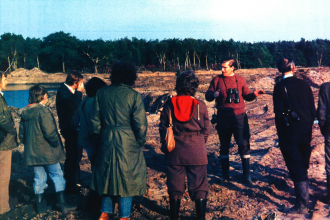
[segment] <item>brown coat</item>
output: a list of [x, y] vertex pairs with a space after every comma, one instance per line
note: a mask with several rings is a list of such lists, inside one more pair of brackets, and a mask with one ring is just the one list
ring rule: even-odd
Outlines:
[[[174, 113], [174, 107], [170, 99], [164, 106], [163, 110], [160, 117], [160, 126], [159, 124], [160, 137], [162, 145], [162, 150], [165, 154], [165, 165], [208, 165], [207, 154], [205, 144], [207, 140], [210, 130], [210, 126], [207, 108], [205, 103], [201, 100], [197, 100], [199, 103], [199, 108], [196, 104], [194, 113], [191, 119], [185, 122], [178, 121]], [[176, 145], [175, 149], [170, 153], [166, 151], [166, 147], [164, 144], [166, 134], [166, 130], [169, 124], [169, 114], [171, 110], [173, 121], [173, 129], [175, 137], [175, 141]], [[200, 118], [198, 121], [198, 114]]]

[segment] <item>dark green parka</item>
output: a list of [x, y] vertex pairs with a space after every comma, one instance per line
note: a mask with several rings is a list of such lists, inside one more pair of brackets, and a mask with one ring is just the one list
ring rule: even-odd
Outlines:
[[147, 126], [147, 122], [145, 110], [141, 95], [126, 85], [110, 85], [99, 90], [96, 96], [92, 113], [92, 127], [94, 133], [100, 134], [100, 139], [101, 145], [99, 149], [93, 174], [91, 187], [101, 195], [105, 194], [126, 197], [141, 195], [146, 193], [146, 165], [142, 149], [146, 140]]
[[23, 155], [25, 165], [46, 165], [55, 164], [65, 159], [65, 155], [63, 147], [53, 115], [48, 108], [41, 104], [31, 104], [24, 108], [19, 111], [21, 118], [20, 126], [19, 131], [19, 137], [21, 142], [24, 143], [24, 157]]
[[0, 94], [0, 130], [1, 134], [5, 136], [3, 140], [0, 145], [0, 151], [5, 151], [10, 150], [17, 147], [18, 146], [17, 135], [17, 130], [16, 130], [14, 121], [12, 115], [2, 94]]

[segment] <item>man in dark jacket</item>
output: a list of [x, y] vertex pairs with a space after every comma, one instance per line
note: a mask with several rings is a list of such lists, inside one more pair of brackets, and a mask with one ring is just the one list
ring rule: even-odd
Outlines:
[[10, 210], [9, 201], [9, 185], [11, 172], [11, 168], [12, 150], [18, 146], [17, 139], [17, 132], [12, 115], [8, 107], [5, 99], [1, 90], [6, 89], [7, 83], [7, 78], [6, 73], [0, 72], [0, 215], [4, 214]]
[[330, 204], [330, 102], [330, 82], [329, 82], [322, 84], [319, 91], [319, 99], [318, 103], [317, 116], [319, 123], [319, 125], [321, 132], [325, 139], [325, 157], [326, 165], [325, 170], [326, 168], [327, 182], [327, 192], [326, 203]]
[[81, 101], [82, 97], [82, 92], [84, 89], [84, 85], [82, 81], [83, 77], [81, 74], [75, 71], [72, 71], [68, 73], [65, 83], [61, 84], [56, 96], [56, 105], [59, 122], [60, 131], [62, 135], [65, 140], [66, 158], [64, 165], [64, 176], [67, 182], [66, 187], [66, 191], [71, 194], [79, 194], [80, 190], [78, 184], [80, 168], [79, 167], [78, 137], [78, 133], [76, 129], [73, 121], [73, 117], [74, 113], [77, 109]]
[[245, 111], [245, 105], [244, 100], [251, 101], [261, 94], [265, 92], [261, 90], [256, 90], [252, 93], [248, 87], [246, 82], [243, 77], [234, 74], [234, 72], [237, 68], [237, 63], [235, 59], [231, 58], [226, 58], [222, 60], [222, 74], [213, 78], [211, 82], [208, 90], [205, 95], [205, 99], [210, 102], [216, 99], [217, 117], [217, 124], [216, 128], [218, 132], [221, 147], [220, 148], [221, 165], [224, 179], [229, 181], [229, 148], [232, 135], [234, 135], [238, 148], [239, 154], [241, 155], [243, 170], [243, 183], [250, 184], [251, 180], [249, 172], [250, 172], [249, 164], [250, 156], [250, 146], [249, 141], [250, 137], [248, 120]]
[[296, 204], [287, 212], [296, 213], [307, 213], [307, 206], [309, 198], [308, 185], [308, 175], [307, 171], [309, 167], [309, 162], [311, 151], [311, 146], [310, 146], [312, 131], [312, 127], [315, 117], [315, 108], [313, 95], [310, 86], [302, 80], [293, 77], [295, 67], [294, 60], [287, 58], [283, 58], [278, 61], [277, 68], [283, 75], [283, 79], [275, 85], [274, 89], [273, 98], [275, 118], [275, 122], [279, 139], [279, 145], [284, 159], [294, 184], [296, 195]]

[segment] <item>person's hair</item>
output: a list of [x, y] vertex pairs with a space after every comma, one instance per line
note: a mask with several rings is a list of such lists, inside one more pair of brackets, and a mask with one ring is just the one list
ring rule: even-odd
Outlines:
[[294, 70], [295, 66], [294, 60], [293, 59], [284, 57], [285, 58], [281, 58], [277, 63], [277, 67], [280, 73], [284, 74], [284, 73]]
[[81, 75], [78, 71], [70, 71], [69, 73], [68, 71], [67, 77], [65, 81], [66, 84], [70, 86], [71, 86], [78, 83], [81, 79], [83, 79], [82, 73]]
[[229, 64], [229, 68], [230, 67], [234, 66], [234, 70], [238, 69], [238, 65], [236, 59], [229, 57], [225, 57], [227, 58], [223, 58], [221, 61], [221, 64], [229, 62], [228, 66]]
[[95, 77], [91, 78], [85, 85], [85, 88], [87, 96], [91, 97], [95, 96], [98, 90], [103, 87], [107, 85], [103, 80], [97, 77]]
[[199, 81], [194, 72], [195, 71], [189, 70], [181, 73], [177, 76], [175, 89], [178, 95], [185, 95], [194, 96], [196, 92], [199, 85]]
[[135, 65], [129, 62], [120, 61], [113, 64], [111, 73], [110, 78], [112, 84], [118, 85], [121, 83], [126, 84], [124, 85], [132, 86], [134, 85], [137, 78], [137, 74], [136, 70]]
[[[1, 86], [2, 78], [5, 77], [6, 79], [7, 75], [5, 72], [1, 71], [0, 72], [0, 88]], [[0, 89], [2, 89], [1, 87]]]
[[33, 103], [39, 103], [44, 99], [44, 95], [48, 93], [46, 89], [43, 87], [37, 84], [37, 85], [32, 86], [29, 90], [29, 97], [28, 101], [30, 104]]

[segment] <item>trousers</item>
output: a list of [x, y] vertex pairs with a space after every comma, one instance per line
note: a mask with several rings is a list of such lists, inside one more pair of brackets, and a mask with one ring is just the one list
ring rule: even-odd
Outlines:
[[201, 199], [206, 199], [208, 194], [207, 165], [195, 165], [197, 166], [189, 165], [184, 165], [180, 166], [174, 165], [167, 165], [167, 179], [168, 191], [170, 199], [181, 199], [185, 191], [186, 186], [185, 182], [185, 178], [187, 175], [188, 185], [188, 189], [189, 195], [192, 200]]
[[312, 134], [312, 125], [308, 124], [303, 124], [305, 125], [286, 128], [286, 131], [281, 135], [279, 135], [279, 145], [285, 162], [290, 174], [290, 176], [294, 182], [300, 182], [308, 180], [308, 174], [307, 172], [309, 167], [309, 163], [311, 152], [311, 145], [310, 145]]
[[35, 174], [33, 187], [35, 195], [36, 194], [43, 194], [45, 189], [48, 187], [47, 182], [47, 173], [48, 171], [50, 177], [54, 183], [56, 192], [60, 192], [65, 190], [65, 186], [66, 182], [63, 176], [63, 173], [61, 167], [59, 163], [54, 164], [38, 166], [34, 166], [34, 174]]
[[242, 158], [245, 155], [250, 155], [250, 144], [249, 142], [250, 136], [248, 120], [246, 113], [237, 115], [233, 114], [229, 115], [225, 114], [224, 115], [220, 114], [217, 115], [217, 124], [216, 128], [218, 132], [220, 143], [220, 155], [225, 156], [229, 155], [229, 151], [231, 139], [233, 134], [238, 147], [238, 151]]
[[11, 173], [12, 152], [12, 150], [9, 150], [7, 151], [0, 151], [0, 215], [5, 213], [9, 211], [10, 210], [9, 201], [9, 185]]
[[62, 134], [65, 140], [66, 158], [64, 165], [64, 176], [67, 182], [67, 188], [71, 188], [75, 187], [79, 180], [80, 172], [79, 159], [80, 155], [79, 151], [78, 146], [77, 132], [63, 132]]
[[109, 196], [103, 196], [102, 199], [101, 212], [113, 214], [114, 210], [115, 202], [116, 199], [118, 199], [119, 213], [119, 218], [129, 218], [131, 213], [132, 202], [132, 198], [134, 197], [127, 197]]

